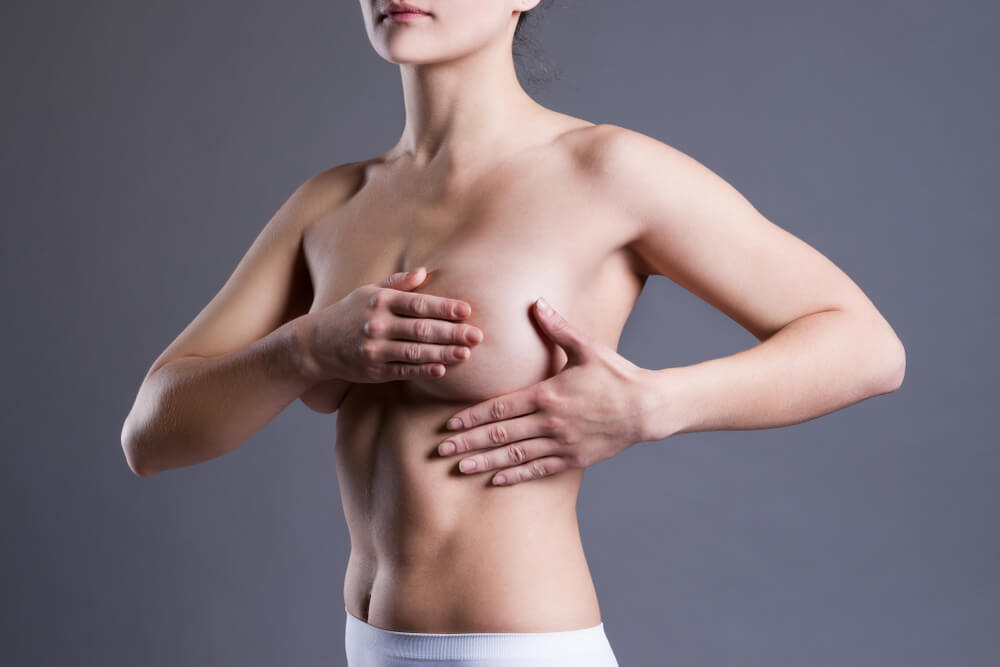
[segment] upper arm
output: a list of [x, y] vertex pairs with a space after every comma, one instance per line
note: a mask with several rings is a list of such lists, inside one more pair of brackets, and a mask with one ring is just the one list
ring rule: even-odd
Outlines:
[[859, 309], [881, 318], [868, 298], [850, 278], [819, 251], [767, 219], [744, 196], [714, 172], [686, 154], [648, 136], [616, 126], [609, 126], [608, 138], [602, 152], [602, 174], [615, 197], [620, 199], [640, 231], [631, 247], [651, 271], [667, 277], [726, 314], [762, 341], [793, 320], [818, 311]]
[[302, 247], [303, 232], [306, 226], [344, 196], [346, 164], [315, 174], [297, 188], [264, 226], [219, 291], [158, 357], [148, 371], [146, 377], [171, 360], [186, 356], [211, 357], [241, 348], [265, 336], [292, 319], [308, 312], [313, 297], [313, 288]]

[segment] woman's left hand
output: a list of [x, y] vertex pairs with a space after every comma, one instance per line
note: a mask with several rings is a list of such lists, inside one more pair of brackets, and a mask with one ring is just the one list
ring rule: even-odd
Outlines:
[[438, 451], [441, 455], [459, 454], [489, 448], [487, 452], [462, 459], [459, 468], [464, 474], [503, 469], [493, 479], [493, 484], [514, 484], [554, 474], [570, 468], [588, 467], [613, 456], [644, 439], [644, 426], [650, 404], [645, 383], [648, 372], [619, 355], [616, 351], [580, 332], [540, 298], [535, 304], [534, 312], [541, 329], [567, 353], [568, 362], [559, 373], [529, 387], [493, 398], [455, 413], [445, 426], [449, 429], [468, 429], [439, 444]]

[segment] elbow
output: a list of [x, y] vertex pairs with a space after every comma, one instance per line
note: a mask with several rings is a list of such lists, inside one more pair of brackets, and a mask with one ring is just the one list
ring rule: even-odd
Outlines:
[[338, 411], [343, 402], [353, 385], [341, 380], [334, 379], [318, 383], [303, 393], [298, 399], [311, 410], [320, 414], [332, 414]]
[[321, 397], [302, 395], [299, 400], [308, 408], [314, 412], [321, 414], [332, 414], [339, 409], [339, 403], [325, 399]]
[[148, 457], [142, 454], [146, 449], [141, 445], [128, 420], [126, 420], [121, 431], [121, 446], [129, 469], [138, 477], [147, 477], [151, 476], [156, 472], [149, 463]]
[[154, 474], [152, 470], [149, 469], [144, 466], [140, 465], [133, 459], [128, 459], [128, 463], [129, 467], [134, 474], [139, 477], [143, 478], [152, 476]]
[[152, 476], [153, 472], [145, 461], [137, 454], [137, 449], [132, 442], [123, 440], [122, 445], [127, 465], [134, 474], [139, 477], [147, 477]]
[[880, 358], [884, 363], [882, 367], [884, 368], [878, 379], [878, 394], [885, 394], [894, 392], [901, 387], [905, 375], [906, 361], [906, 354], [904, 346], [896, 335], [892, 333], [886, 351], [882, 352]]

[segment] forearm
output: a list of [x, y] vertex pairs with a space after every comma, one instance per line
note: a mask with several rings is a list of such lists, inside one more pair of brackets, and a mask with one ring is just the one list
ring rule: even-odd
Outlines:
[[853, 315], [845, 311], [836, 310], [816, 313], [793, 321], [759, 344], [736, 354], [687, 366], [648, 371], [646, 377], [645, 400], [649, 401], [647, 440], [660, 440], [676, 433], [716, 430], [762, 429], [791, 425], [819, 417], [873, 396], [893, 391], [901, 384], [905, 363], [903, 348], [884, 320]]
[[171, 361], [154, 371], [143, 383], [122, 430], [122, 444], [131, 468], [141, 475], [192, 465], [220, 456], [242, 444], [315, 383], [302, 369], [297, 323], [293, 320], [251, 344], [229, 353], [211, 357], [182, 357]]

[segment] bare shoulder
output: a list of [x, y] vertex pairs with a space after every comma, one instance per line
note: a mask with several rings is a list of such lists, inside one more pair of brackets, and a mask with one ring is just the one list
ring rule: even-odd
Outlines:
[[[663, 200], [670, 189], [678, 191], [690, 186], [690, 180], [684, 175], [698, 168], [705, 169], [689, 156], [667, 144], [640, 132], [609, 123], [600, 123], [570, 132], [566, 144], [572, 147], [574, 170], [585, 183], [590, 195], [600, 197], [602, 204], [616, 213], [614, 218], [629, 227], [629, 241], [625, 247], [632, 256], [632, 264], [640, 275], [650, 275], [658, 272], [657, 268], [646, 263], [641, 253], [636, 252], [643, 236], [648, 233], [650, 217], [662, 216], [664, 211]], [[685, 180], [688, 180], [689, 186], [680, 186]]]
[[[608, 186], [626, 186], [647, 180], [643, 176], [655, 176], [661, 185], [665, 174], [676, 178], [685, 171], [707, 169], [692, 157], [673, 146], [641, 132], [610, 123], [600, 123], [587, 130], [583, 156], [595, 176]], [[649, 173], [651, 169], [655, 170], [654, 174]]]
[[759, 213], [744, 196], [712, 169], [676, 147], [640, 132], [612, 124], [602, 124], [595, 127], [586, 152], [587, 160], [594, 184], [639, 227], [641, 235], [655, 234], [662, 235], [671, 227], [676, 231], [703, 220], [706, 206], [711, 203], [716, 212], [735, 217], [760, 217]]
[[675, 183], [699, 163], [668, 144], [640, 132], [609, 123], [600, 123], [571, 132], [571, 144], [576, 165], [595, 192], [600, 192], [605, 199], [634, 217], [638, 210], [636, 204], [653, 189], [661, 190], [669, 182]]
[[300, 185], [289, 200], [294, 202], [299, 218], [306, 221], [314, 220], [325, 212], [349, 200], [365, 183], [368, 165], [374, 160], [361, 160], [337, 164], [315, 173]]

